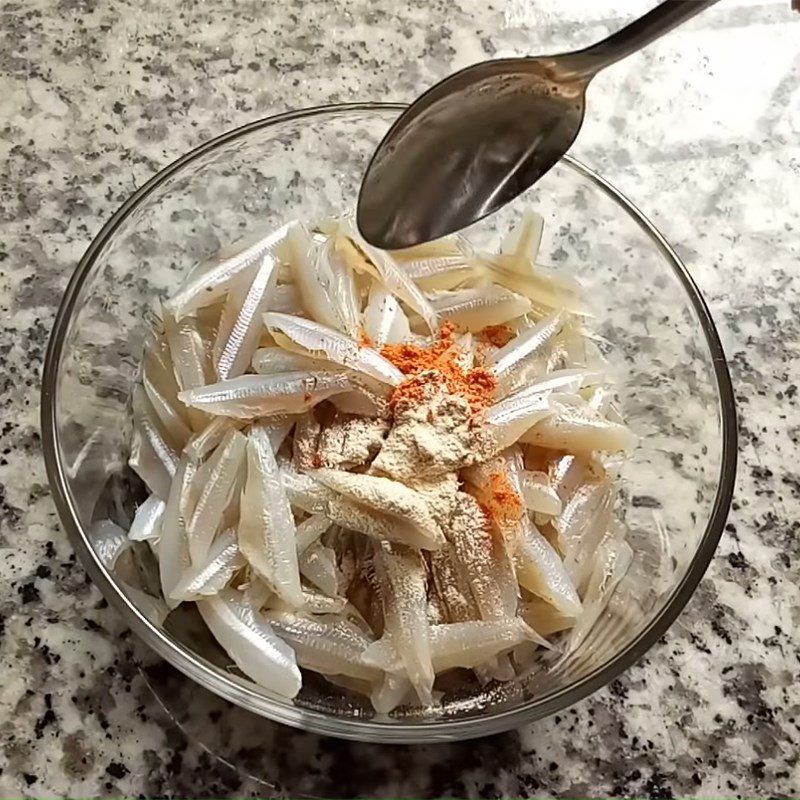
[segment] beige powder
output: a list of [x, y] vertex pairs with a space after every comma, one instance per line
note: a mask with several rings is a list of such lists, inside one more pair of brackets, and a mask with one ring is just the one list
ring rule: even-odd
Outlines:
[[428, 479], [457, 471], [463, 467], [474, 463], [477, 440], [471, 421], [472, 413], [467, 398], [448, 393], [444, 381], [438, 373], [432, 372], [430, 382], [425, 387], [426, 396], [420, 403], [404, 408], [395, 415], [394, 424], [380, 452], [373, 463], [373, 470], [401, 480]]
[[329, 467], [339, 469], [353, 469], [369, 465], [381, 448], [390, 428], [389, 422], [384, 419], [337, 413], [331, 423], [323, 428], [319, 438], [316, 465], [322, 467]]

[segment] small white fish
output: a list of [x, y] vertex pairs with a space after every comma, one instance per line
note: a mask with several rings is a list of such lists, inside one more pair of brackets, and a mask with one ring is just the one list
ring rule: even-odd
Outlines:
[[405, 341], [410, 333], [409, 322], [396, 297], [387, 291], [385, 287], [378, 281], [373, 281], [370, 287], [368, 300], [364, 313], [364, 329], [367, 335], [376, 348], [389, 344]]
[[583, 408], [551, 398], [550, 405], [554, 413], [540, 419], [526, 432], [520, 437], [521, 441], [543, 447], [568, 451], [572, 453], [589, 453], [596, 450], [611, 452], [633, 450], [637, 445], [638, 439], [626, 426], [608, 421], [588, 407]]
[[[512, 649], [524, 641], [529, 641], [551, 650], [550, 643], [518, 616], [497, 621], [471, 621], [430, 626], [430, 649], [433, 666], [436, 674], [455, 668], [473, 669]], [[397, 673], [402, 667], [402, 662], [394, 646], [394, 637], [388, 637], [373, 643], [364, 654], [364, 662], [390, 673]]]
[[[347, 599], [339, 596], [331, 597], [311, 586], [306, 583], [303, 588], [304, 605], [302, 609], [304, 613], [319, 614], [342, 614], [347, 607]], [[292, 611], [287, 608], [281, 610]]]
[[174, 608], [181, 602], [172, 598], [172, 592], [192, 566], [186, 530], [186, 523], [192, 511], [192, 497], [191, 488], [196, 469], [193, 461], [184, 455], [180, 462], [167, 501], [162, 521], [158, 552], [160, 581], [165, 601], [170, 609]]
[[336, 552], [331, 548], [323, 545], [318, 541], [305, 548], [298, 556], [298, 565], [301, 576], [329, 597], [336, 597], [339, 590], [336, 563]]
[[565, 615], [555, 608], [552, 604], [541, 598], [535, 596], [526, 600], [521, 604], [519, 612], [521, 617], [536, 631], [543, 636], [548, 636], [570, 628], [575, 625], [575, 618]]
[[532, 303], [526, 298], [499, 286], [490, 286], [470, 288], [447, 292], [439, 292], [428, 295], [428, 299], [438, 315], [442, 318], [453, 321], [459, 328], [473, 332], [478, 332], [486, 327], [505, 323], [530, 311]]
[[127, 583], [125, 580], [118, 579], [119, 586], [130, 601], [141, 614], [156, 627], [162, 627], [170, 612], [169, 608], [163, 600], [152, 595]]
[[301, 300], [299, 290], [293, 283], [277, 285], [270, 294], [267, 303], [266, 311], [271, 311], [297, 315], [304, 313], [304, 309]]
[[98, 558], [109, 571], [113, 570], [120, 555], [132, 545], [131, 541], [125, 531], [111, 520], [105, 519], [93, 523], [89, 531], [88, 538]]
[[206, 351], [204, 342], [197, 328], [197, 319], [193, 317], [186, 317], [178, 321], [165, 311], [162, 317], [173, 366], [178, 385], [183, 390], [206, 384], [210, 376], [209, 368], [210, 364], [209, 355]]
[[409, 263], [417, 260], [456, 256], [463, 256], [463, 251], [469, 249], [469, 243], [461, 236], [446, 236], [406, 248], [390, 251], [393, 258], [405, 268]]
[[558, 554], [529, 520], [524, 516], [521, 521], [522, 529], [515, 553], [517, 578], [521, 586], [536, 595], [548, 601], [565, 616], [577, 617], [581, 610], [580, 598]]
[[275, 631], [292, 647], [301, 666], [328, 675], [342, 675], [367, 680], [376, 680], [379, 676], [378, 671], [362, 662], [362, 655], [371, 642], [357, 626], [342, 618], [331, 621], [305, 618], [295, 614], [271, 611], [266, 614]]
[[288, 351], [278, 346], [270, 346], [258, 349], [252, 357], [252, 368], [256, 373], [265, 375], [269, 374], [302, 371], [339, 371], [340, 367], [332, 364], [326, 359], [316, 359], [293, 352]]
[[172, 444], [166, 437], [141, 386], [134, 387], [132, 398], [134, 432], [129, 463], [150, 489], [164, 501], [169, 494], [171, 482], [176, 472], [178, 461], [178, 455]]
[[[552, 645], [536, 630], [518, 616], [507, 620], [489, 622], [485, 621], [463, 623], [456, 625], [436, 626], [431, 635], [432, 649], [437, 670], [457, 667], [473, 668], [496, 659], [498, 663], [497, 670], [501, 672], [510, 665], [502, 656], [523, 642], [529, 642], [544, 649], [553, 650]], [[508, 680], [513, 678], [513, 667], [511, 674], [499, 679]]]
[[279, 600], [270, 587], [253, 572], [254, 571], [247, 569], [247, 580], [244, 584], [240, 584], [238, 588], [242, 593], [246, 602], [256, 611], [261, 611], [268, 604], [279, 602]]
[[373, 689], [370, 695], [370, 699], [374, 709], [380, 714], [388, 714], [407, 700], [409, 696], [414, 694], [410, 681], [404, 674], [396, 673], [385, 673], [382, 679]]
[[275, 337], [283, 335], [278, 344], [287, 339], [314, 357], [325, 357], [340, 365], [364, 374], [378, 381], [394, 386], [405, 380], [402, 372], [373, 348], [364, 346], [352, 338], [330, 328], [300, 317], [269, 312], [263, 316], [265, 324]]
[[144, 501], [137, 509], [127, 537], [132, 541], [144, 541], [156, 539], [160, 536], [162, 521], [166, 505], [157, 495], [153, 494]]
[[257, 427], [263, 429], [270, 443], [273, 453], [277, 453], [283, 443], [296, 423], [297, 418], [293, 415], [284, 419], [271, 417], [263, 421], [254, 424], [254, 428]]
[[146, 395], [152, 407], [164, 430], [172, 443], [177, 449], [181, 449], [192, 436], [192, 429], [183, 418], [178, 408], [179, 404], [176, 393], [173, 399], [162, 393], [158, 387], [149, 377], [146, 370], [142, 376], [142, 384]]
[[247, 478], [241, 504], [238, 533], [240, 549], [253, 569], [279, 597], [296, 609], [303, 605], [296, 545], [296, 528], [290, 505], [281, 480], [281, 475], [267, 434], [262, 428], [254, 427], [247, 438]]
[[229, 529], [220, 534], [212, 544], [205, 562], [185, 572], [183, 576], [171, 594], [174, 599], [183, 600], [195, 600], [203, 596], [217, 595], [226, 586], [235, 572], [245, 566], [246, 561], [239, 550], [235, 530]]
[[437, 546], [428, 534], [422, 532], [418, 526], [402, 518], [372, 510], [336, 492], [309, 475], [302, 474], [286, 466], [282, 466], [282, 480], [292, 505], [308, 513], [323, 515], [333, 523], [363, 534], [379, 541], [388, 541], [431, 549]]
[[402, 261], [402, 270], [425, 291], [429, 292], [456, 289], [479, 274], [479, 268], [464, 254], [459, 253], [452, 255], [431, 256]]
[[484, 414], [485, 433], [490, 450], [495, 453], [505, 449], [513, 444], [536, 423], [554, 413], [546, 393], [512, 395], [491, 406]]
[[574, 394], [584, 387], [597, 385], [606, 378], [602, 373], [584, 368], [565, 368], [554, 370], [525, 385], [513, 394], [518, 398], [527, 397], [538, 394]]
[[281, 413], [301, 413], [316, 403], [334, 394], [351, 389], [351, 384], [346, 374], [331, 372], [298, 372], [264, 375], [246, 375], [184, 392], [179, 396], [188, 406], [216, 414], [243, 419], [251, 419]]
[[243, 464], [248, 438], [238, 431], [234, 430], [228, 433], [209, 459], [207, 475], [200, 489], [196, 504], [186, 527], [192, 564], [196, 566], [205, 562], [214, 536], [221, 524], [224, 510], [232, 498], [238, 475]]
[[244, 241], [236, 244], [194, 269], [188, 274], [176, 293], [164, 306], [173, 314], [180, 317], [199, 307], [210, 305], [221, 299], [231, 284], [243, 272], [261, 260], [267, 253], [276, 254], [276, 249], [286, 237], [288, 226], [286, 225], [257, 240]]
[[448, 542], [443, 548], [437, 551], [432, 551], [429, 555], [429, 566], [431, 579], [443, 605], [447, 622], [460, 622], [478, 619], [480, 614], [473, 598], [468, 578], [453, 549], [453, 545]]
[[216, 417], [198, 433], [193, 436], [184, 449], [184, 453], [196, 461], [200, 461], [215, 449], [229, 432], [233, 430], [240, 430], [245, 422], [227, 417]]
[[[219, 316], [213, 341], [211, 345], [211, 357], [215, 375], [219, 378], [219, 371], [218, 367], [220, 358], [225, 347], [229, 342], [231, 333], [236, 323], [239, 313], [255, 274], [253, 269], [248, 269], [232, 284], [227, 293]], [[259, 341], [261, 334], [259, 330]]]
[[[438, 331], [438, 316], [432, 305], [423, 292], [405, 272], [403, 268], [390, 253], [371, 246], [360, 235], [351, 221], [347, 228], [347, 236], [338, 236], [337, 247], [345, 259], [350, 255], [352, 267], [367, 272], [382, 282], [388, 291], [402, 300], [422, 317], [431, 333]], [[355, 259], [348, 252], [347, 247], [356, 250]]]
[[612, 540], [600, 546], [595, 554], [593, 567], [584, 599], [584, 610], [570, 633], [565, 652], [568, 654], [574, 651], [583, 643], [602, 613], [615, 589], [628, 571], [633, 559], [633, 552], [627, 542]]
[[379, 583], [386, 632], [390, 634], [399, 653], [410, 681], [422, 705], [431, 705], [433, 701], [432, 689], [435, 675], [431, 659], [429, 632], [425, 571], [420, 557], [413, 551], [399, 547], [392, 549], [383, 545], [377, 548], [374, 557], [375, 570]]
[[228, 589], [216, 596], [197, 601], [198, 609], [212, 634], [246, 676], [262, 687], [283, 697], [292, 698], [300, 691], [302, 680], [294, 652], [273, 630], [266, 618], [245, 601], [240, 592]]
[[[496, 547], [486, 526], [486, 519], [474, 497], [459, 491], [450, 528], [445, 532], [452, 546], [457, 568], [465, 575], [482, 619], [487, 620], [501, 619], [515, 615], [517, 603], [517, 580], [504, 548], [498, 543]], [[464, 517], [464, 522], [460, 521], [458, 517]]]
[[556, 516], [560, 514], [562, 509], [562, 503], [558, 494], [551, 486], [548, 478], [545, 473], [529, 471], [521, 471], [520, 476], [520, 482], [521, 494], [527, 508], [532, 511], [551, 516]]
[[512, 291], [528, 298], [539, 307], [548, 310], [563, 308], [570, 313], [580, 316], [588, 316], [588, 310], [581, 297], [580, 286], [576, 281], [539, 266], [520, 272], [518, 256], [512, 255], [502, 255], [481, 254], [480, 261], [490, 271], [492, 279], [498, 284]]
[[331, 527], [331, 523], [329, 519], [323, 515], [319, 514], [313, 514], [297, 525], [295, 541], [297, 553], [300, 554], [314, 543]]
[[493, 373], [505, 392], [511, 391], [524, 382], [531, 373], [541, 372], [543, 359], [566, 321], [566, 313], [560, 310], [550, 315], [531, 328], [524, 330], [498, 350], [488, 356], [487, 360]]
[[222, 381], [243, 374], [250, 364], [259, 342], [263, 323], [262, 318], [267, 306], [268, 297], [274, 287], [278, 261], [270, 254], [265, 254], [247, 290], [238, 307], [238, 311], [225, 341], [216, 364], [217, 377]]
[[335, 253], [332, 240], [328, 240], [316, 248], [303, 225], [295, 224], [289, 228], [288, 246], [292, 271], [303, 305], [317, 321], [353, 337], [358, 336], [360, 307], [357, 289], [350, 267]]
[[511, 256], [515, 258], [511, 263], [512, 267], [521, 272], [528, 272], [533, 268], [540, 249], [544, 225], [544, 218], [531, 208], [525, 208], [519, 223], [511, 229], [501, 243], [500, 252], [505, 255]]
[[313, 477], [324, 485], [355, 502], [378, 513], [393, 517], [415, 527], [419, 532], [421, 539], [430, 550], [443, 545], [445, 540], [441, 529], [434, 519], [423, 496], [404, 484], [385, 477], [352, 473], [330, 469], [319, 469], [314, 471]]
[[165, 332], [154, 332], [146, 339], [142, 373], [142, 381], [149, 395], [148, 385], [162, 397], [164, 401], [174, 412], [178, 414], [186, 426], [191, 427], [191, 419], [186, 408], [177, 398], [179, 387], [169, 347]]
[[604, 481], [597, 483], [587, 483], [579, 487], [569, 500], [562, 513], [553, 523], [558, 535], [558, 544], [565, 556], [565, 566], [576, 586], [582, 588], [591, 570], [595, 551], [610, 527], [613, 519], [613, 511], [616, 495], [615, 487], [609, 482]]

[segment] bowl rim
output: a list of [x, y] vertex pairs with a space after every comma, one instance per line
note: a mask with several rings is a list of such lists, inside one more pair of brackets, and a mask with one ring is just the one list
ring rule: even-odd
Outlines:
[[318, 116], [405, 110], [405, 103], [361, 102], [308, 107], [255, 120], [208, 140], [169, 164], [128, 197], [101, 229], [80, 260], [68, 284], [57, 311], [44, 362], [41, 393], [41, 424], [46, 471], [58, 514], [74, 548], [89, 576], [139, 637], [178, 670], [216, 694], [247, 709], [278, 722], [315, 733], [349, 739], [390, 743], [413, 743], [460, 740], [484, 736], [516, 728], [569, 707], [614, 679], [644, 655], [673, 623], [694, 592], [714, 554], [728, 516], [734, 488], [737, 462], [737, 425], [734, 395], [724, 351], [711, 314], [698, 288], [679, 257], [657, 229], [633, 203], [604, 178], [578, 160], [566, 154], [564, 162], [617, 203], [650, 238], [681, 282], [700, 324], [710, 354], [718, 393], [722, 432], [722, 448], [718, 484], [708, 523], [684, 576], [649, 625], [614, 658], [572, 684], [526, 701], [517, 707], [460, 720], [384, 721], [344, 718], [274, 700], [249, 688], [246, 682], [225, 673], [183, 647], [166, 632], [152, 625], [116, 584], [95, 553], [79, 523], [61, 459], [56, 416], [59, 371], [70, 322], [83, 287], [100, 252], [126, 218], [160, 185], [199, 157], [248, 134], [287, 122]]

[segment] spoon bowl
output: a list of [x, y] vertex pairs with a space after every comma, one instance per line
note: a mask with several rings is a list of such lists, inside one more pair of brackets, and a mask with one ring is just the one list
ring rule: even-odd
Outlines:
[[378, 147], [363, 178], [357, 209], [357, 224], [367, 242], [384, 249], [403, 249], [458, 231], [496, 211], [535, 183], [565, 155], [578, 135], [585, 114], [585, 89], [596, 72], [641, 48], [718, 0], [668, 0], [606, 39], [586, 49], [557, 56], [494, 60], [473, 65], [441, 81], [416, 100], [397, 120]]
[[[399, 118], [376, 153], [364, 179], [358, 205], [359, 228], [367, 240], [385, 248], [396, 249], [449, 234], [464, 226], [463, 220], [478, 221], [515, 198], [555, 165], [577, 136], [584, 118], [586, 81], [578, 77], [567, 79], [555, 58], [498, 60], [470, 66], [436, 85]], [[397, 198], [402, 198], [402, 209], [413, 209], [413, 213], [397, 213]], [[429, 160], [429, 169], [419, 171], [418, 163]]]

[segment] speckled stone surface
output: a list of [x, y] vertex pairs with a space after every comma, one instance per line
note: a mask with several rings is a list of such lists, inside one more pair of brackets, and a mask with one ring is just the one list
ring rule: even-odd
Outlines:
[[419, 748], [356, 746], [291, 732], [213, 702], [205, 726], [251, 726], [250, 745], [228, 755], [241, 769], [224, 766], [170, 723], [132, 660], [147, 655], [83, 575], [62, 532], [46, 485], [38, 429], [38, 385], [46, 341], [59, 297], [78, 258], [115, 207], [136, 187], [179, 154], [224, 130], [288, 107], [361, 99], [407, 99], [450, 71], [482, 58], [577, 47], [601, 37], [649, 4], [638, 0], [469, 0], [237, 2], [115, 2], [99, 0], [6, 0], [0, 7], [0, 359], [0, 796], [232, 796], [279, 793], [337, 796], [800, 796], [800, 415], [797, 394], [800, 377], [800, 14], [790, 13], [789, 2], [730, 0], [595, 80], [586, 125], [574, 152], [633, 198], [673, 242], [706, 295], [727, 350], [740, 409], [740, 466], [736, 500], [720, 549], [697, 594], [668, 634], [622, 678], [566, 712], [523, 730], [476, 743]]

